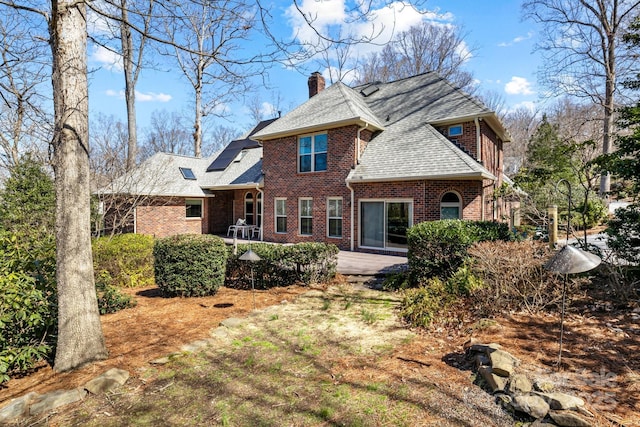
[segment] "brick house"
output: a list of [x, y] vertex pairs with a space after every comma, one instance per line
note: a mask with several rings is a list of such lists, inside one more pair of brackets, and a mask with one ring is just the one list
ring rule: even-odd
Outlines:
[[[406, 251], [406, 229], [419, 222], [447, 218], [500, 221], [510, 217], [509, 205], [495, 198], [493, 193], [503, 182], [503, 144], [510, 138], [496, 115], [480, 102], [454, 87], [433, 72], [387, 83], [375, 83], [351, 88], [338, 82], [325, 89], [325, 81], [319, 73], [313, 73], [309, 79], [309, 100], [279, 119], [261, 123], [241, 140], [233, 142], [221, 153], [208, 159], [171, 157], [176, 166], [182, 162], [195, 174], [192, 184], [200, 188], [201, 194], [181, 198], [176, 204], [189, 216], [188, 200], [201, 199], [199, 222], [201, 233], [224, 233], [238, 217], [261, 227], [263, 240], [284, 243], [315, 241], [334, 243], [343, 250], [394, 253]], [[163, 223], [145, 209], [155, 210], [154, 206], [137, 206], [137, 231], [161, 235], [183, 232], [185, 228], [174, 214], [175, 230], [142, 228], [146, 222]], [[156, 196], [168, 197], [160, 192]]]

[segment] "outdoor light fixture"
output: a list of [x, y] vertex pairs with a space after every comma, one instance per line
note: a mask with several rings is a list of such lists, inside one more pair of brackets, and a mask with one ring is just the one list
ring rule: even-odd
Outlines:
[[252, 251], [251, 246], [251, 237], [249, 234], [249, 249], [243, 254], [238, 258], [243, 261], [249, 261], [251, 266], [251, 284], [252, 288], [253, 300], [254, 310], [256, 309], [255, 290], [254, 282], [253, 263], [261, 260], [261, 257], [259, 255]]
[[568, 278], [568, 274], [573, 274], [585, 272], [596, 268], [601, 262], [600, 257], [572, 246], [569, 246], [569, 235], [571, 216], [571, 184], [565, 179], [561, 179], [556, 185], [556, 190], [561, 182], [567, 186], [568, 192], [568, 213], [565, 246], [550, 259], [544, 266], [545, 270], [555, 273], [564, 275], [562, 295], [561, 320], [561, 327], [559, 347], [558, 366], [559, 370], [561, 366], [562, 350], [564, 326], [565, 306], [566, 292]]

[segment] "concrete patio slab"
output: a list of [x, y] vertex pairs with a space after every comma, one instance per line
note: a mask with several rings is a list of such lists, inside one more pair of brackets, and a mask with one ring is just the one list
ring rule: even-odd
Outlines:
[[357, 275], [368, 276], [385, 275], [396, 272], [405, 271], [408, 267], [406, 256], [400, 256], [382, 255], [356, 252], [340, 251], [338, 255], [338, 264], [337, 269], [340, 274], [347, 275]]

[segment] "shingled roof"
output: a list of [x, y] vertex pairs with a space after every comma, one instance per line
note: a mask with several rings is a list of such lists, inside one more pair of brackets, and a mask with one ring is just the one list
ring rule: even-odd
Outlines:
[[341, 83], [334, 84], [280, 119], [255, 134], [253, 138], [263, 141], [351, 124], [366, 126], [375, 133], [355, 169], [351, 171], [348, 181], [381, 181], [415, 179], [496, 179], [490, 172], [435, 129], [435, 125], [453, 124], [478, 118], [484, 119], [503, 140], [508, 140], [508, 135], [493, 112], [479, 101], [449, 83], [433, 71], [388, 83], [374, 83], [350, 88]]

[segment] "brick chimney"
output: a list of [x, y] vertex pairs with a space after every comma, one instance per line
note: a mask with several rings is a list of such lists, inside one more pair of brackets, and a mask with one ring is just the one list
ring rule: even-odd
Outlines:
[[313, 72], [309, 78], [308, 81], [309, 95], [309, 99], [320, 92], [325, 89], [325, 80], [323, 76], [318, 72]]

